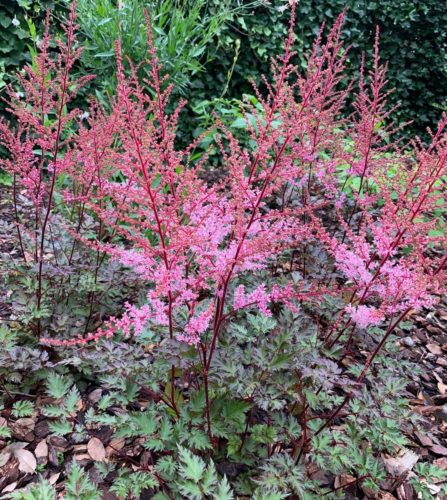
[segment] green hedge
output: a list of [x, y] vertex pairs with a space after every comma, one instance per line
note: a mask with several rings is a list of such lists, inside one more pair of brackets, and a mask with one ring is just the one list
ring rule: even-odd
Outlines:
[[33, 44], [33, 31], [36, 27], [39, 32], [43, 31], [43, 27], [46, 10], [49, 9], [54, 10], [59, 4], [54, 0], [4, 0], [0, 2], [0, 89], [12, 80], [15, 72], [21, 67], [24, 62], [30, 62], [31, 58], [28, 46]]
[[[412, 131], [423, 132], [427, 126], [435, 124], [440, 116], [440, 107], [445, 105], [447, 98], [447, 2], [440, 0], [300, 0], [297, 9], [297, 22], [295, 30], [298, 38], [298, 49], [300, 57], [310, 47], [322, 21], [330, 26], [346, 5], [347, 11], [344, 31], [347, 43], [352, 45], [348, 59], [349, 69], [352, 74], [358, 71], [362, 53], [371, 54], [376, 24], [380, 29], [381, 59], [389, 61], [389, 86], [396, 89], [390, 98], [391, 103], [401, 105], [396, 117], [402, 122], [413, 120]], [[235, 19], [228, 25], [220, 46], [216, 50], [214, 62], [207, 73], [206, 94], [218, 91], [217, 87], [222, 86], [235, 53], [235, 40], [240, 39], [240, 51], [229, 90], [230, 97], [240, 95], [242, 91], [251, 91], [246, 78], [255, 77], [268, 70], [270, 56], [281, 50], [287, 29], [288, 14], [280, 12], [286, 4], [283, 0], [272, 0], [250, 15]], [[217, 3], [221, 0], [211, 0]]]
[[[349, 70], [353, 76], [358, 70], [362, 52], [371, 53], [376, 25], [380, 26], [382, 59], [389, 61], [389, 86], [396, 89], [390, 98], [391, 104], [399, 104], [398, 119], [402, 122], [413, 121], [410, 131], [422, 133], [426, 127], [435, 124], [440, 115], [440, 108], [447, 104], [447, 4], [441, 0], [314, 0], [299, 0], [296, 29], [298, 54], [304, 64], [303, 55], [309, 49], [322, 22], [330, 26], [346, 5], [347, 9], [345, 31], [347, 43], [352, 45], [348, 60]], [[252, 91], [248, 80], [269, 71], [269, 57], [282, 51], [289, 16], [287, 0], [258, 1], [258, 4], [247, 10], [248, 0], [207, 0], [203, 16], [221, 12], [224, 6], [232, 13], [220, 30], [214, 42], [209, 43], [201, 56], [206, 69], [193, 75], [183, 93], [191, 101], [190, 118], [201, 102], [215, 99], [223, 94], [230, 99]], [[44, 8], [66, 6], [66, 0], [15, 0], [0, 3], [0, 87], [28, 56], [27, 44], [32, 44], [26, 17], [33, 20], [38, 32], [43, 30]], [[106, 88], [111, 82], [95, 81], [94, 89]], [[174, 0], [179, 4], [195, 4], [195, 0]], [[228, 74], [232, 67], [233, 71], [228, 85]], [[107, 79], [104, 71], [97, 74]], [[153, 4], [164, 0], [150, 0]], [[97, 19], [98, 25], [104, 20]], [[111, 49], [110, 58], [114, 57]]]

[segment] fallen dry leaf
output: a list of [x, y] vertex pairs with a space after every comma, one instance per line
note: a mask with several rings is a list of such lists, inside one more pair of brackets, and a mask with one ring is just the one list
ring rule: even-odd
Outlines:
[[444, 458], [441, 458], [434, 460], [433, 464], [445, 470], [447, 470], [447, 459], [446, 457], [442, 457]]
[[11, 483], [4, 488], [1, 493], [9, 493], [13, 492], [16, 488], [18, 483], [16, 480], [15, 482]]
[[30, 443], [22, 442], [17, 442], [9, 445], [4, 448], [0, 454], [0, 467], [2, 467], [8, 462], [12, 455], [15, 455], [15, 452], [20, 449], [25, 448]]
[[11, 456], [11, 452], [5, 451], [3, 451], [0, 455], [0, 468], [2, 468], [9, 460]]
[[67, 440], [61, 436], [57, 436], [53, 435], [47, 438], [47, 440], [48, 444], [53, 447], [57, 449], [57, 451], [65, 452], [69, 447], [69, 444]]
[[20, 472], [18, 468], [18, 459], [14, 457], [11, 457], [7, 464], [1, 468], [0, 479], [0, 490], [1, 490], [8, 485], [18, 480]]
[[17, 441], [19, 442], [15, 442], [9, 445], [3, 450], [4, 452], [9, 451], [14, 454], [16, 450], [25, 448], [26, 447], [30, 444], [26, 442], [21, 442]]
[[433, 484], [427, 483], [427, 487], [431, 493], [435, 496], [441, 491], [441, 487], [437, 485]]
[[428, 415], [433, 414], [440, 411], [441, 406], [430, 405], [428, 406], [415, 406], [413, 407], [414, 411], [423, 415]]
[[108, 457], [118, 452], [124, 447], [125, 443], [125, 438], [113, 438], [110, 442], [106, 449], [106, 456]]
[[355, 484], [356, 480], [356, 478], [348, 474], [343, 474], [341, 475], [336, 477], [334, 483], [334, 487], [337, 488], [342, 488], [346, 486]]
[[447, 456], [447, 448], [440, 445], [435, 445], [430, 448], [430, 449], [432, 452], [438, 455]]
[[87, 448], [88, 453], [93, 460], [98, 461], [102, 461], [105, 459], [106, 455], [105, 449], [103, 444], [99, 439], [94, 437], [90, 439], [88, 443]]
[[426, 345], [426, 347], [431, 353], [440, 356], [438, 355], [442, 355], [442, 350], [440, 346], [436, 344], [434, 344], [430, 343]]
[[87, 453], [82, 453], [84, 454], [79, 454], [74, 456], [75, 460], [78, 462], [85, 462], [87, 463], [92, 460], [92, 457]]
[[399, 500], [412, 500], [416, 499], [414, 494], [413, 489], [410, 484], [406, 483], [403, 483], [397, 487], [396, 492]]
[[99, 388], [98, 388], [94, 390], [88, 395], [88, 399], [92, 404], [96, 403], [101, 399], [103, 390]]
[[35, 456], [30, 451], [23, 449], [19, 449], [14, 452], [15, 457], [19, 460], [19, 470], [24, 473], [30, 473], [30, 474], [34, 473], [37, 467], [37, 462]]
[[394, 476], [400, 476], [404, 474], [408, 471], [412, 469], [419, 459], [419, 456], [411, 450], [407, 450], [403, 449], [398, 456], [394, 457], [388, 457], [383, 459], [385, 467], [390, 474]]
[[434, 443], [430, 437], [420, 432], [415, 432], [415, 435], [421, 444], [423, 446], [428, 447], [433, 446]]
[[59, 478], [61, 474], [59, 471], [58, 473], [52, 474], [49, 478], [48, 480], [51, 485], [54, 485], [57, 481]]
[[41, 441], [40, 441], [36, 447], [34, 452], [36, 457], [39, 458], [43, 458], [48, 456], [48, 445], [45, 439]]
[[81, 444], [77, 445], [74, 445], [73, 448], [73, 452], [74, 454], [78, 454], [87, 452], [87, 444]]
[[396, 496], [395, 498], [391, 493], [387, 492], [384, 492], [379, 494], [379, 499], [382, 500], [396, 500]]

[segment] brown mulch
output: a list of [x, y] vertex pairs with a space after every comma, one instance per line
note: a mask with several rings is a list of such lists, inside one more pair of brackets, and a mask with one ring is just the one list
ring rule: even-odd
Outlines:
[[[37, 470], [45, 468], [45, 476], [59, 491], [63, 491], [64, 472], [73, 458], [80, 466], [88, 466], [97, 461], [110, 461], [127, 464], [137, 470], [148, 470], [151, 466], [150, 453], [144, 449], [140, 440], [126, 440], [122, 438], [114, 438], [112, 428], [105, 426], [90, 430], [90, 435], [86, 443], [75, 443], [62, 437], [50, 436], [47, 418], [35, 412], [32, 417], [13, 419], [10, 407], [0, 411], [0, 425], [9, 427], [13, 435], [12, 445], [0, 438], [0, 499], [7, 493], [23, 487], [36, 479]], [[412, 395], [410, 403], [413, 410], [424, 418], [419, 430], [408, 436], [411, 442], [408, 455], [402, 457], [402, 462], [396, 465], [405, 467], [406, 460], [422, 459], [447, 470], [447, 297], [440, 297], [437, 304], [432, 310], [415, 313], [411, 318], [411, 327], [398, 332], [399, 355], [416, 363], [421, 369], [421, 374], [414, 374], [406, 390]], [[16, 260], [19, 256], [16, 244], [13, 208], [11, 202], [11, 189], [0, 185], [0, 260]], [[407, 468], [398, 481], [386, 482], [383, 486], [383, 491], [376, 498], [390, 500], [416, 500], [416, 494], [409, 483], [412, 473]], [[359, 489], [354, 478], [343, 475], [336, 478], [332, 487], [345, 490], [346, 498], [374, 498]], [[102, 390], [95, 388], [83, 394], [78, 406], [79, 415], [83, 415], [90, 405], [94, 405], [102, 397]], [[0, 280], [0, 322], [8, 319], [11, 312], [7, 299], [7, 286]], [[39, 395], [27, 397], [36, 403], [36, 408], [53, 402]], [[105, 489], [103, 499], [112, 500], [118, 498]], [[435, 499], [440, 488], [435, 484], [430, 486]], [[17, 399], [27, 399], [26, 395], [16, 394], [10, 396]], [[145, 405], [144, 395], [136, 404]], [[148, 492], [140, 498], [152, 498]], [[63, 462], [59, 464], [61, 453], [65, 456]]]
[[[0, 262], [8, 262], [9, 260], [13, 260], [19, 257], [19, 253], [17, 249], [17, 239], [14, 224], [15, 219], [13, 210], [11, 188], [0, 185]], [[8, 318], [11, 312], [10, 307], [6, 299], [6, 294], [7, 292], [5, 284], [1, 278], [0, 280], [0, 320]]]
[[400, 341], [406, 357], [415, 362], [422, 371], [421, 375], [413, 375], [413, 382], [406, 388], [414, 397], [410, 402], [415, 412], [425, 417], [425, 424], [423, 429], [415, 433], [415, 437], [420, 446], [419, 454], [423, 457], [429, 456], [431, 461], [447, 470], [447, 297], [439, 297], [438, 303], [432, 310], [417, 313], [412, 316], [412, 327], [410, 331], [399, 331]]

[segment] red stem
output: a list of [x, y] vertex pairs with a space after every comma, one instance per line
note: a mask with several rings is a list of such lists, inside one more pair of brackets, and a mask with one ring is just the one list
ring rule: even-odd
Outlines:
[[[74, 30], [74, 5], [73, 3], [70, 19], [70, 23], [67, 35], [67, 40], [64, 73], [61, 90], [59, 107], [57, 116], [58, 124], [56, 134], [56, 141], [53, 153], [53, 170], [49, 194], [48, 204], [41, 230], [39, 261], [37, 298], [37, 309], [39, 310], [41, 306], [42, 294], [42, 285], [43, 263], [45, 240], [47, 226], [52, 207], [52, 204], [57, 173], [57, 161], [60, 145], [60, 136], [62, 128], [62, 114], [65, 102], [70, 65], [71, 47]], [[40, 335], [41, 323], [39, 317], [38, 324], [38, 335]]]

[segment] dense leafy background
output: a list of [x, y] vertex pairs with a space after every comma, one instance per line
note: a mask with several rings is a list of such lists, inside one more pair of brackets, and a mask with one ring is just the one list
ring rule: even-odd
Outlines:
[[[389, 86], [396, 89], [390, 103], [401, 105], [397, 115], [401, 121], [414, 121], [413, 129], [420, 131], [436, 122], [440, 112], [436, 106], [444, 104], [447, 96], [447, 9], [445, 3], [435, 0], [399, 0], [392, 2], [385, 0], [370, 1], [362, 0], [300, 0], [297, 23], [298, 46], [304, 50], [297, 55], [305, 54], [312, 43], [320, 25], [324, 22], [330, 26], [346, 4], [347, 12], [344, 32], [351, 46], [348, 68], [353, 75], [358, 71], [362, 53], [371, 54], [376, 24], [381, 30], [381, 59], [389, 61]], [[234, 23], [230, 24], [218, 48], [214, 65], [216, 69], [210, 73], [204, 83], [212, 92], [216, 91], [215, 86], [224, 81], [226, 68], [230, 65], [234, 52], [235, 39], [240, 39], [241, 47], [228, 93], [236, 95], [243, 88], [248, 92], [247, 78], [267, 72], [270, 57], [281, 48], [287, 27], [287, 16], [279, 11], [284, 2], [273, 0], [267, 4], [256, 9], [256, 14], [234, 19]]]
[[31, 58], [30, 53], [30, 48], [33, 44], [33, 29], [37, 25], [40, 30], [43, 28], [43, 21], [47, 9], [60, 10], [61, 6], [56, 4], [54, 0], [13, 0], [0, 2], [0, 89], [13, 80], [13, 75], [24, 62], [30, 62]]
[[[251, 91], [249, 80], [269, 71], [269, 58], [281, 50], [288, 23], [287, 3], [283, 0], [244, 2], [239, 0], [154, 0], [147, 2], [140, 0], [121, 2], [122, 10], [121, 21], [117, 16], [117, 6], [115, 0], [79, 0], [80, 24], [88, 46], [82, 63], [100, 76], [90, 90], [95, 93], [105, 93], [113, 87], [114, 55], [112, 44], [118, 33], [118, 21], [125, 27], [124, 48], [134, 47], [137, 52], [144, 47], [143, 7], [148, 5], [155, 18], [156, 35], [165, 42], [161, 45], [161, 56], [175, 80], [180, 93], [190, 101], [184, 132], [188, 137], [194, 130], [198, 131], [205, 125], [207, 115], [215, 108], [234, 107], [229, 99]], [[299, 58], [306, 52], [323, 22], [330, 26], [346, 5], [347, 9], [345, 33], [352, 45], [348, 61], [348, 71], [354, 76], [358, 70], [362, 53], [370, 54], [376, 25], [380, 26], [382, 59], [390, 61], [389, 72], [390, 88], [396, 88], [389, 102], [401, 105], [396, 115], [400, 122], [413, 121], [410, 130], [423, 134], [426, 127], [435, 124], [447, 99], [447, 10], [445, 4], [437, 0], [399, 0], [392, 2], [385, 0], [300, 0], [296, 31], [298, 36]], [[67, 4], [66, 0], [16, 0], [0, 3], [0, 86], [9, 81], [14, 70], [25, 60], [30, 58], [28, 46], [34, 45], [26, 17], [33, 21], [39, 33], [42, 29], [42, 20], [46, 8], [52, 8], [58, 17]], [[13, 23], [14, 16], [20, 23], [17, 27]], [[224, 103], [222, 97], [228, 98]]]

